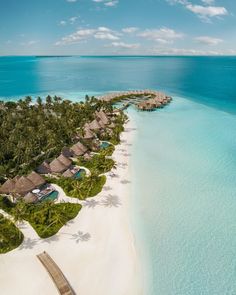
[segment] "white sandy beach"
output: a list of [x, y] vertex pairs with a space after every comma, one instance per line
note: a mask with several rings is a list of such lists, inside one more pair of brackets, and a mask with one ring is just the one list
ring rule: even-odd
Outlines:
[[[32, 228], [25, 222], [21, 227], [25, 237], [24, 241], [20, 247], [6, 254], [0, 255], [0, 293], [6, 295], [20, 294], [29, 295], [49, 295], [58, 294], [57, 290], [47, 272], [35, 256], [43, 251], [47, 251], [59, 266], [77, 295], [142, 295], [139, 264], [135, 248], [134, 239], [130, 226], [129, 206], [131, 185], [130, 184], [131, 179], [129, 163], [132, 140], [135, 132], [131, 121], [125, 125], [126, 130], [122, 135], [122, 143], [116, 149], [113, 156], [117, 163], [117, 168], [113, 177], [108, 172], [106, 185], [103, 190], [98, 196], [83, 203], [83, 207], [77, 217], [61, 229], [57, 235], [45, 240], [40, 239]], [[61, 191], [60, 199], [67, 199]], [[78, 201], [70, 198], [74, 202]]]

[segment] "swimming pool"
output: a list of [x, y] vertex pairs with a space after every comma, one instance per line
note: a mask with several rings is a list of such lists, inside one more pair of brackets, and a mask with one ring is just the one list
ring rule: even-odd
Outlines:
[[100, 144], [100, 148], [103, 149], [104, 149], [110, 146], [110, 144], [108, 142], [104, 141]]
[[52, 191], [52, 192], [42, 198], [41, 201], [53, 201], [57, 199], [58, 198], [58, 194], [60, 194], [56, 191]]
[[79, 179], [83, 178], [86, 174], [86, 173], [85, 169], [80, 169], [79, 171], [74, 174], [74, 178]]

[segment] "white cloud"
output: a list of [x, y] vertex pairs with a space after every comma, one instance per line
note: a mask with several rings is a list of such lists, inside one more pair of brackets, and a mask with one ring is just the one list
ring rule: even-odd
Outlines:
[[166, 0], [169, 4], [173, 5], [175, 4], [179, 4], [183, 5], [186, 9], [194, 13], [195, 14], [204, 21], [210, 22], [210, 18], [223, 16], [228, 15], [228, 12], [226, 8], [222, 6], [213, 6], [215, 2], [214, 0], [201, 0], [204, 5], [193, 4], [193, 3], [187, 0]]
[[40, 40], [31, 40], [27, 42], [21, 42], [20, 45], [25, 46], [32, 46], [40, 42], [38, 41]]
[[73, 25], [76, 21], [78, 18], [77, 16], [72, 16], [74, 17], [71, 17], [67, 20], [63, 20], [59, 22], [59, 25], [64, 26], [68, 24], [69, 24]]
[[66, 0], [67, 2], [72, 3], [77, 2], [77, 0]]
[[69, 20], [70, 24], [74, 24], [75, 22], [78, 18], [79, 17], [73, 16], [75, 17], [71, 17]]
[[59, 24], [63, 26], [64, 26], [68, 23], [66, 21], [62, 20], [62, 22], [61, 20]]
[[114, 7], [120, 2], [117, 0], [91, 0], [96, 3], [100, 3], [104, 5], [105, 6], [110, 7]]
[[215, 3], [215, 0], [200, 0], [204, 3], [203, 4], [207, 5], [211, 5]]
[[196, 37], [195, 40], [196, 42], [206, 45], [218, 45], [218, 44], [223, 42], [223, 40], [218, 38], [215, 38], [207, 36], [198, 36], [200, 37]]
[[228, 14], [228, 12], [225, 7], [208, 6], [204, 6], [198, 5], [189, 4], [185, 6], [187, 7], [186, 8], [192, 12], [198, 15], [199, 17], [207, 19], [210, 17], [223, 16]]
[[119, 40], [119, 37], [109, 32], [101, 32], [99, 31], [95, 33], [94, 36], [95, 39], [108, 40]]
[[181, 33], [178, 33], [174, 31], [175, 30], [169, 28], [163, 27], [164, 28], [156, 29], [148, 29], [138, 34], [137, 36], [145, 38], [149, 40], [151, 40], [164, 44], [169, 43], [173, 43], [174, 40], [183, 38], [185, 36]]
[[133, 33], [137, 31], [139, 29], [136, 27], [126, 27], [128, 28], [124, 28], [123, 27], [122, 32], [127, 33]]
[[91, 38], [103, 40], [110, 40], [112, 41], [119, 40], [119, 33], [110, 29], [106, 27], [99, 27], [96, 29], [81, 29], [71, 34], [64, 37], [59, 41], [56, 42], [55, 45], [62, 45], [75, 44], [88, 39]]
[[112, 42], [110, 46], [115, 47], [127, 49], [136, 49], [140, 47], [140, 44], [136, 43], [136, 44], [125, 43], [123, 42]]

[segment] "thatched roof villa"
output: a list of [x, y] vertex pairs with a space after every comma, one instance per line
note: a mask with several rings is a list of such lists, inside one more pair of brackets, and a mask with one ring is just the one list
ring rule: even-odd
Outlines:
[[38, 197], [36, 195], [31, 192], [30, 192], [26, 194], [23, 198], [26, 203], [34, 203], [38, 201]]
[[50, 165], [50, 169], [52, 173], [62, 173], [68, 169], [71, 166], [72, 162], [70, 159], [61, 154], [61, 155], [52, 161], [49, 165]]
[[70, 169], [67, 169], [62, 175], [63, 177], [67, 177], [70, 178], [74, 176], [74, 175]]
[[92, 139], [96, 137], [94, 133], [88, 128], [90, 127], [86, 127], [82, 130], [84, 130], [84, 134], [83, 138], [88, 140]]
[[51, 169], [49, 163], [46, 161], [45, 161], [38, 167], [37, 167], [36, 171], [41, 174], [47, 174], [51, 173]]
[[89, 123], [88, 124], [89, 129], [94, 130], [100, 130], [102, 128], [98, 121], [95, 119], [91, 122]]
[[34, 172], [31, 173], [31, 174], [26, 177], [27, 176], [22, 176], [20, 177], [18, 176], [13, 179], [8, 179], [0, 188], [0, 193], [7, 194], [12, 194], [25, 195], [29, 192], [44, 185], [46, 182], [38, 173]]
[[15, 184], [16, 182], [12, 179], [8, 179], [0, 188], [0, 193], [7, 194], [14, 193], [15, 191]]
[[98, 112], [99, 111], [95, 112], [96, 118], [100, 120], [104, 125], [108, 125], [109, 123], [109, 119], [105, 112], [101, 110]]
[[84, 146], [81, 142], [78, 142], [72, 146], [71, 149], [72, 152], [74, 156], [81, 156], [85, 154], [87, 152], [88, 148]]

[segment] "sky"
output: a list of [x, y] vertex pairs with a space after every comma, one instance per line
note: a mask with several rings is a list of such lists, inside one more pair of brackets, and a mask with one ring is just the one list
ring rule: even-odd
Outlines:
[[0, 55], [236, 55], [236, 0], [39, 0], [0, 0]]

